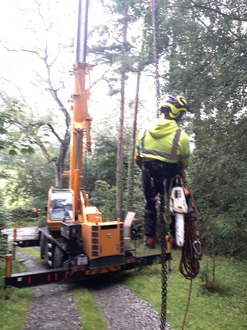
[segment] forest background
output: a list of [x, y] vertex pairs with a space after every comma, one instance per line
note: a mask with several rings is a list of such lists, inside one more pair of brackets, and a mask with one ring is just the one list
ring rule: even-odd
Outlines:
[[[174, 92], [186, 95], [192, 103], [195, 113], [185, 117], [182, 126], [190, 136], [192, 153], [187, 178], [198, 208], [200, 236], [207, 253], [214, 255], [227, 255], [246, 259], [247, 243], [247, 186], [246, 166], [247, 160], [246, 138], [247, 124], [246, 98], [247, 78], [247, 5], [245, 0], [224, 1], [196, 0], [168, 0], [160, 1], [155, 15], [158, 23], [156, 27], [157, 47], [153, 46], [152, 8], [150, 1], [124, 0], [99, 0], [90, 2], [89, 15], [88, 60], [92, 67], [89, 111], [94, 119], [92, 126], [93, 151], [91, 155], [84, 155], [83, 174], [83, 187], [89, 194], [91, 204], [97, 206], [105, 219], [123, 217], [128, 210], [136, 212], [136, 221], [142, 221], [143, 197], [140, 180], [140, 170], [133, 163], [133, 149], [136, 132], [156, 118], [159, 97], [167, 93]], [[76, 1], [60, 0], [53, 1], [29, 0], [24, 2], [13, 0], [6, 4], [0, 3], [1, 26], [0, 33], [1, 74], [0, 79], [0, 151], [1, 199], [0, 222], [2, 227], [8, 227], [30, 215], [33, 207], [41, 208], [44, 214], [49, 186], [66, 187], [67, 181], [61, 178], [69, 163], [70, 119], [71, 105], [68, 101], [73, 90], [72, 78], [69, 74], [74, 62], [74, 45]]]

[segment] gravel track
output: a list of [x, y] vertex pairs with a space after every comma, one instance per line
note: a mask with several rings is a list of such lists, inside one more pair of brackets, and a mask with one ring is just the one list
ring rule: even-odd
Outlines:
[[101, 309], [102, 313], [107, 324], [109, 330], [115, 329], [124, 330], [156, 330], [160, 329], [159, 314], [145, 301], [141, 300], [126, 287], [118, 284], [114, 284], [101, 288], [98, 287], [91, 289], [91, 294], [92, 293]]
[[[95, 299], [101, 311], [107, 326], [107, 330], [156, 330], [160, 329], [160, 322], [158, 313], [146, 302], [140, 299], [127, 288], [123, 285], [110, 283], [105, 283], [104, 286], [97, 284], [88, 288]], [[55, 330], [59, 329], [74, 330], [84, 329], [79, 321], [77, 308], [74, 303], [70, 288], [67, 284], [50, 284], [49, 285], [39, 286], [35, 288], [34, 295], [27, 318], [23, 326], [22, 330]], [[17, 259], [22, 261], [25, 267], [30, 271], [44, 269], [45, 267], [41, 262], [33, 257], [28, 255], [23, 251], [17, 251]], [[171, 330], [167, 326], [165, 330]]]
[[[34, 294], [26, 320], [23, 326], [22, 330], [59, 330], [63, 329], [70, 330], [77, 330], [82, 329], [79, 322], [77, 308], [73, 301], [73, 299], [68, 285], [64, 284], [50, 284], [41, 286], [35, 287]], [[26, 254], [25, 252], [17, 251], [17, 259], [20, 260], [29, 271], [46, 269], [44, 265], [33, 257]]]

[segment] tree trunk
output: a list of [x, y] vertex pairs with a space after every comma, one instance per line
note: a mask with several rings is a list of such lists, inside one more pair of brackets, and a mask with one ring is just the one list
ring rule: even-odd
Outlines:
[[123, 73], [121, 79], [121, 95], [120, 108], [119, 123], [118, 136], [117, 157], [116, 179], [116, 185], [117, 189], [116, 196], [116, 216], [120, 218], [122, 218], [123, 214], [122, 213], [124, 184], [123, 179], [123, 142], [124, 120], [124, 109], [125, 87], [125, 73]]
[[70, 140], [70, 135], [67, 134], [62, 142], [60, 146], [58, 157], [55, 162], [55, 187], [58, 188], [63, 188], [63, 177], [65, 161], [67, 152], [69, 148]]
[[[116, 189], [117, 187], [116, 196], [116, 214], [117, 218], [123, 219], [124, 214], [123, 205], [124, 182], [123, 167], [123, 143], [124, 121], [125, 96], [126, 67], [124, 63], [122, 63], [121, 78], [121, 84], [120, 107], [119, 123], [118, 136], [117, 156], [116, 177]], [[128, 13], [128, 5], [126, 5], [123, 26], [123, 45], [125, 45], [127, 41], [127, 37], [128, 19], [127, 21]]]
[[131, 144], [129, 157], [128, 168], [127, 186], [126, 215], [128, 211], [132, 211], [133, 205], [133, 189], [134, 169], [134, 157], [135, 151], [136, 137], [137, 117], [138, 110], [139, 96], [140, 82], [141, 74], [141, 70], [139, 67], [137, 74], [136, 92], [134, 104], [134, 110], [132, 127], [131, 136]]

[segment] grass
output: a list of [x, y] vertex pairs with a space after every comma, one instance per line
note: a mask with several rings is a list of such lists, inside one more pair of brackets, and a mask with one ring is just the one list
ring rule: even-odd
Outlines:
[[[204, 283], [203, 285], [199, 275], [192, 283], [192, 296], [186, 320], [185, 328], [191, 330], [242, 330], [247, 329], [247, 267], [246, 262], [239, 262], [223, 258], [217, 258], [216, 275], [217, 282], [212, 290], [212, 284], [209, 291]], [[190, 282], [183, 277], [178, 270], [180, 255], [178, 250], [173, 253], [173, 271], [168, 275], [167, 298], [167, 321], [173, 329], [181, 329], [186, 306], [188, 298], [188, 291]], [[154, 266], [139, 272], [123, 277], [122, 281], [126, 285], [141, 298], [147, 301], [160, 313], [161, 307], [161, 289], [160, 266]], [[201, 268], [211, 260], [206, 258], [201, 261]]]
[[[201, 281], [206, 278], [199, 276], [193, 281], [192, 290], [192, 295], [184, 329], [195, 330], [247, 330], [247, 263], [243, 261], [238, 261], [226, 258], [216, 258], [215, 281], [212, 281], [208, 275], [208, 281]], [[173, 251], [172, 272], [168, 274], [167, 291], [167, 321], [174, 330], [181, 329], [186, 306], [188, 298], [188, 293], [190, 282], [183, 277], [178, 270], [180, 255], [180, 251]], [[156, 265], [151, 267], [145, 267], [141, 270], [137, 270], [120, 274], [115, 280], [127, 286], [141, 298], [147, 301], [160, 313], [161, 307], [161, 284], [160, 265]], [[0, 328], [5, 330], [20, 329], [25, 319], [32, 296], [32, 289], [20, 289], [10, 288], [9, 300], [3, 300], [3, 294], [1, 289], [0, 320]], [[84, 330], [105, 329], [105, 325], [100, 310], [85, 285], [72, 284], [72, 291], [73, 297], [78, 309], [80, 321]], [[212, 265], [212, 260], [204, 256], [201, 265], [201, 271], [202, 275], [206, 271], [210, 273]], [[31, 248], [25, 248], [25, 251], [38, 258], [39, 258], [39, 251]], [[14, 263], [13, 273], [23, 271], [18, 263]], [[139, 249], [138, 253], [146, 252]]]
[[[1, 261], [0, 274], [1, 278], [0, 293], [0, 330], [17, 330], [21, 329], [26, 318], [27, 313], [29, 309], [33, 294], [33, 289], [31, 288], [19, 289], [15, 288], [7, 289], [5, 292], [3, 288], [3, 283], [4, 269], [3, 264]], [[25, 271], [24, 267], [16, 261], [13, 261], [12, 266], [12, 273], [16, 273]]]
[[40, 258], [40, 251], [31, 247], [27, 247], [23, 248], [23, 250], [24, 252], [29, 254], [30, 255], [34, 257], [40, 261], [42, 262], [42, 260]]
[[98, 306], [92, 296], [86, 288], [79, 284], [78, 285], [74, 284], [73, 286], [72, 284], [72, 292], [74, 300], [75, 303], [78, 309], [80, 323], [82, 324], [83, 330], [105, 330], [106, 326], [101, 313]]

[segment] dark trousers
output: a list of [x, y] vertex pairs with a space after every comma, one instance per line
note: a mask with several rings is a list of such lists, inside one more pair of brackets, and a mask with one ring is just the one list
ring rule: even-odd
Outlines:
[[[142, 186], [145, 198], [144, 224], [144, 230], [146, 236], [155, 236], [156, 232], [156, 215], [155, 198], [159, 193], [161, 197], [161, 208], [163, 208], [164, 194], [169, 192], [173, 181], [173, 179], [176, 175], [181, 173], [181, 168], [179, 164], [166, 163], [158, 160], [146, 160], [142, 162]], [[172, 222], [170, 227], [170, 231], [173, 236], [175, 236], [175, 226], [173, 216], [172, 218]]]

